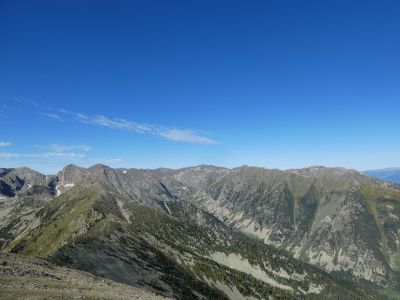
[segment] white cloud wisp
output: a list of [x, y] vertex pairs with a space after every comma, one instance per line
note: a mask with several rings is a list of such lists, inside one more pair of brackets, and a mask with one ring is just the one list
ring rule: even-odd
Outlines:
[[159, 136], [168, 140], [182, 142], [200, 144], [218, 144], [218, 141], [212, 139], [198, 134], [190, 129], [184, 129], [168, 128], [166, 127], [148, 124], [143, 124], [123, 119], [111, 119], [107, 117], [101, 115], [97, 115], [90, 117], [81, 113], [77, 113], [76, 116], [79, 122], [89, 124], [115, 129], [124, 130], [135, 132], [141, 134], [147, 134]]
[[72, 152], [54, 152], [34, 153], [22, 153], [4, 152], [0, 152], [0, 158], [4, 159], [23, 158], [46, 158], [50, 157], [69, 158], [75, 159], [78, 158], [83, 158], [86, 156], [83, 154]]

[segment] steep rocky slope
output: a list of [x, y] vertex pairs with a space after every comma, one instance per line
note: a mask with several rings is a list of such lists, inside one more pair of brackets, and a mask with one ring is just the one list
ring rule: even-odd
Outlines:
[[[48, 176], [37, 185], [16, 191], [14, 198], [5, 197], [0, 208], [0, 237], [3, 250], [41, 257], [79, 269], [175, 298], [241, 299], [290, 298], [331, 298], [356, 299], [362, 297], [376, 298], [375, 287], [365, 293], [357, 284], [372, 282], [383, 288], [397, 290], [399, 259], [399, 187], [373, 179], [351, 170], [316, 167], [307, 169], [282, 171], [247, 167], [232, 169], [204, 166], [176, 170], [166, 169], [147, 170], [135, 169], [114, 169], [100, 165], [85, 169], [70, 165], [54, 176]], [[338, 277], [334, 277], [308, 264], [292, 258], [292, 256], [320, 267]], [[357, 285], [336, 278], [356, 280]], [[49, 202], [48, 195], [58, 196]]]
[[242, 297], [250, 296], [265, 299], [271, 295], [290, 299], [294, 294], [306, 298], [312, 298], [324, 292], [328, 298], [346, 294], [362, 295], [361, 289], [335, 279], [316, 269], [293, 259], [286, 253], [237, 235], [216, 219], [189, 204], [169, 200], [169, 213], [128, 199], [101, 183], [87, 186], [77, 186], [44, 206], [38, 213], [40, 224], [22, 237], [7, 244], [4, 250], [51, 259], [55, 262], [95, 273], [119, 282], [142, 287], [167, 296], [181, 299], [192, 298], [226, 299], [229, 293]]
[[306, 169], [282, 171], [248, 167], [243, 167], [231, 170], [202, 167], [202, 171], [197, 168], [178, 170], [164, 175], [164, 180], [169, 181], [181, 198], [193, 203], [205, 209], [227, 224], [243, 232], [256, 237], [264, 242], [289, 251], [296, 257], [322, 267], [329, 272], [335, 272], [347, 277], [353, 277], [384, 285], [397, 280], [400, 266], [400, 187], [370, 178], [355, 171], [338, 168], [313, 167]]

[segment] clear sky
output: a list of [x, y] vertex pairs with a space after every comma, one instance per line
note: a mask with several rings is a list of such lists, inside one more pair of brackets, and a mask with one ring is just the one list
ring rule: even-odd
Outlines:
[[84, 166], [102, 163], [117, 167], [180, 167], [205, 163], [230, 167], [246, 164], [281, 169], [303, 167], [311, 165], [340, 166], [362, 170], [400, 165], [400, 1], [283, 1], [163, 1], [28, 1], [0, 0], [0, 167], [14, 167], [25, 165], [46, 173], [53, 173], [69, 162]]

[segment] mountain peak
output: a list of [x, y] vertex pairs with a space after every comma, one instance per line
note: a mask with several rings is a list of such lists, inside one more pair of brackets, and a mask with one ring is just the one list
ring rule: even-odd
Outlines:
[[108, 166], [103, 164], [96, 164], [94, 165], [89, 168], [88, 169], [88, 170], [93, 171], [95, 171], [107, 169], [111, 169], [112, 168]]
[[88, 178], [90, 174], [88, 170], [84, 168], [77, 166], [73, 164], [70, 164], [66, 166], [56, 175], [61, 186], [62, 185], [74, 185], [78, 183], [83, 181]]
[[314, 176], [318, 177], [335, 176], [342, 176], [346, 175], [349, 176], [364, 176], [359, 172], [353, 169], [349, 169], [341, 167], [329, 167], [321, 166], [315, 165], [317, 166], [312, 166], [304, 168], [298, 169], [291, 169], [285, 170], [292, 173], [293, 173], [314, 177]]

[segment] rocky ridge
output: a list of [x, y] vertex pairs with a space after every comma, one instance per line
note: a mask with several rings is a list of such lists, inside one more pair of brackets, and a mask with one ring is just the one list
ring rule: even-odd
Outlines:
[[[293, 260], [290, 256], [321, 267], [335, 276], [362, 284], [369, 281], [378, 288], [395, 289], [398, 276], [397, 262], [398, 240], [398, 187], [373, 179], [352, 170], [317, 167], [285, 171], [246, 167], [228, 169], [209, 166], [200, 166], [176, 170], [168, 169], [145, 170], [141, 169], [113, 169], [99, 164], [87, 169], [70, 165], [54, 176], [20, 176], [26, 188], [14, 189], [16, 195], [11, 198], [4, 194], [0, 211], [0, 238], [3, 250], [42, 257], [124, 283], [133, 285], [174, 298], [181, 298], [189, 291], [180, 289], [175, 283], [184, 280], [192, 290], [192, 295], [215, 295], [212, 297], [260, 297], [266, 291], [270, 296], [289, 297], [294, 294], [301, 298], [335, 297], [335, 289], [339, 293], [362, 293], [359, 288], [326, 276], [306, 264]], [[19, 169], [1, 171], [0, 183], [4, 176]], [[173, 265], [176, 272], [165, 277], [165, 273]], [[363, 235], [358, 226], [364, 226], [369, 234]], [[114, 266], [135, 266], [122, 271]], [[248, 284], [262, 288], [245, 289]], [[149, 257], [142, 249], [152, 249]], [[187, 237], [196, 236], [196, 242]], [[138, 274], [132, 277], [120, 274]], [[126, 253], [136, 253], [132, 257]], [[120, 257], [116, 261], [110, 257]]]

